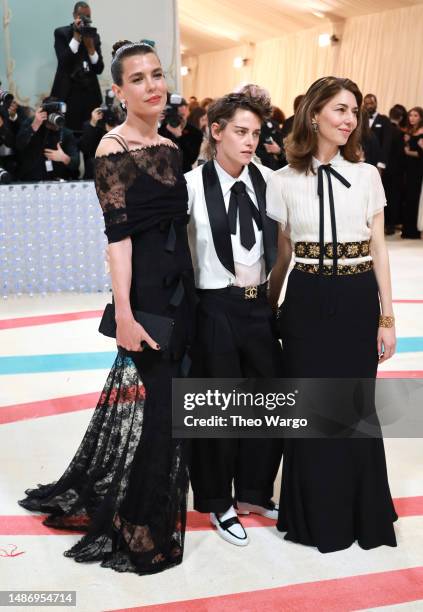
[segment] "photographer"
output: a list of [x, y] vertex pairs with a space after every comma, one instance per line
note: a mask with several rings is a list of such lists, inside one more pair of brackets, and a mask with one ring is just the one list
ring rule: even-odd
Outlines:
[[33, 181], [63, 179], [74, 179], [78, 177], [79, 159], [79, 152], [75, 138], [70, 130], [64, 126], [65, 121], [64, 112], [64, 103], [56, 100], [55, 98], [50, 97], [43, 100], [42, 106], [38, 108], [33, 119], [26, 120], [22, 125], [16, 138], [16, 148], [19, 152], [21, 159], [18, 178], [23, 181]]
[[0, 183], [7, 183], [11, 181], [15, 170], [14, 161], [15, 134], [13, 128], [13, 121], [11, 117], [17, 116], [13, 96], [9, 93], [0, 89]]
[[84, 160], [85, 170], [83, 178], [89, 180], [94, 178], [93, 171], [93, 165], [96, 150], [102, 137], [113, 128], [122, 123], [123, 119], [118, 109], [113, 106], [114, 96], [113, 91], [107, 90], [105, 97], [105, 104], [98, 108], [92, 110], [90, 121], [84, 124], [83, 132], [78, 144], [80, 150], [84, 156]]
[[284, 152], [282, 136], [282, 132], [277, 122], [269, 118], [263, 122], [260, 137], [259, 144], [256, 151], [256, 155], [260, 158], [261, 163], [265, 166], [273, 170], [278, 170], [287, 164]]
[[187, 122], [189, 111], [187, 102], [178, 94], [171, 94], [164, 115], [159, 132], [163, 136], [169, 138], [179, 146], [183, 154], [183, 173], [191, 170], [193, 165], [197, 159], [199, 154], [203, 138], [203, 134], [201, 130]]
[[54, 31], [55, 41], [55, 49], [58, 65], [52, 89], [51, 95], [67, 102], [67, 126], [74, 131], [82, 132], [83, 123], [90, 119], [92, 109], [101, 106], [102, 98], [97, 76], [102, 73], [104, 66], [101, 51], [101, 45], [99, 36], [95, 28], [91, 27], [91, 11], [89, 5], [85, 2], [76, 2], [73, 13], [74, 21], [70, 26], [58, 28]]

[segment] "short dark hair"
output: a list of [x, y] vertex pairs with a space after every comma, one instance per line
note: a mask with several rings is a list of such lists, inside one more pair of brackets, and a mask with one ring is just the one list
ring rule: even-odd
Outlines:
[[75, 16], [78, 12], [80, 8], [87, 9], [85, 8], [90, 8], [88, 3], [83, 1], [78, 1], [74, 6], [73, 13]]
[[144, 41], [136, 42], [134, 43], [128, 40], [120, 40], [113, 45], [112, 52], [111, 72], [113, 81], [116, 85], [121, 86], [123, 81], [122, 79], [123, 71], [123, 61], [125, 58], [137, 55], [145, 55], [149, 53], [153, 53], [158, 57], [154, 47], [150, 44]]
[[389, 118], [399, 122], [400, 123], [404, 116], [404, 114], [402, 110], [395, 105], [390, 109], [389, 114]]
[[[221, 132], [233, 118], [235, 114], [238, 110], [246, 110], [255, 114], [261, 123], [271, 115], [271, 104], [268, 95], [261, 90], [257, 90], [261, 92], [256, 95], [249, 94], [248, 92], [241, 92], [228, 94], [212, 102], [209, 106], [207, 110], [209, 129], [213, 123], [217, 123]], [[212, 150], [215, 150], [215, 142], [211, 130], [209, 130], [209, 140]]]
[[369, 98], [370, 97], [374, 98], [374, 99], [377, 105], [377, 98], [375, 94], [369, 93], [365, 95], [363, 99]]
[[357, 117], [357, 126], [352, 132], [346, 144], [340, 147], [340, 151], [345, 159], [355, 163], [360, 161], [360, 148], [362, 121], [362, 95], [357, 85], [351, 79], [328, 76], [319, 79], [312, 84], [304, 96], [295, 115], [292, 132], [284, 141], [286, 157], [290, 166], [299, 172], [307, 174], [313, 171], [312, 158], [317, 150], [317, 134], [313, 128], [312, 120], [314, 115], [320, 111], [336, 94], [343, 90], [349, 91], [355, 96], [358, 108]]
[[398, 103], [391, 108], [398, 110], [402, 115], [400, 122], [400, 126], [403, 128], [406, 128], [408, 119], [407, 109], [402, 105]]
[[200, 129], [199, 121], [203, 116], [207, 115], [207, 110], [199, 106], [193, 109], [192, 109], [188, 117], [187, 122], [192, 125], [193, 125], [197, 128]]

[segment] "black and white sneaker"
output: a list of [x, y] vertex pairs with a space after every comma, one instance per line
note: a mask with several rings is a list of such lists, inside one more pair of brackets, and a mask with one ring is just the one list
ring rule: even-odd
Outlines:
[[251, 513], [260, 515], [270, 519], [277, 520], [278, 516], [279, 506], [270, 499], [266, 506], [262, 506], [251, 504], [244, 502], [237, 502], [237, 511], [239, 515], [247, 515]]
[[230, 517], [222, 520], [214, 513], [210, 513], [210, 521], [216, 528], [219, 535], [228, 542], [237, 546], [246, 546], [249, 542], [248, 536], [244, 528], [236, 515]]

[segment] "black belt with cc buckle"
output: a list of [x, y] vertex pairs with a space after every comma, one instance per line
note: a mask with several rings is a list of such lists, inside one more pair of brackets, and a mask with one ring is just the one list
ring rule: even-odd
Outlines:
[[216, 289], [198, 289], [199, 295], [208, 293], [212, 294], [223, 294], [235, 296], [247, 300], [251, 300], [256, 299], [261, 296], [265, 296], [267, 292], [267, 282], [260, 285], [243, 287], [233, 286]]

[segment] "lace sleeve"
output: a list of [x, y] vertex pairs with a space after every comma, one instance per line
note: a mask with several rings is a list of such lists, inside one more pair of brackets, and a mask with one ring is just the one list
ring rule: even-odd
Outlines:
[[116, 242], [126, 237], [125, 227], [128, 221], [126, 207], [126, 190], [133, 181], [135, 173], [135, 168], [130, 156], [122, 152], [117, 152], [95, 158], [94, 170], [95, 186], [97, 194], [103, 213], [105, 224], [105, 232], [109, 242]]

